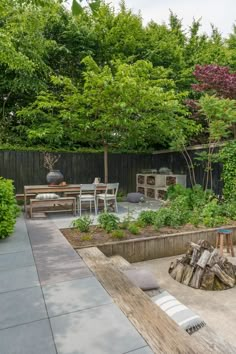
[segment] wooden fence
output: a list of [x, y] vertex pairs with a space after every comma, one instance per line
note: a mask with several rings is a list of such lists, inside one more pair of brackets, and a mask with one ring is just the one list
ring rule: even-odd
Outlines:
[[[109, 154], [108, 160], [109, 172], [109, 182], [119, 182], [121, 190], [126, 193], [131, 192], [136, 190], [136, 173], [140, 173], [142, 169], [158, 169], [161, 167], [168, 167], [176, 174], [181, 173], [188, 174], [186, 164], [180, 153], [174, 152], [164, 152], [153, 154]], [[46, 184], [45, 176], [47, 172], [43, 166], [43, 153], [30, 151], [0, 151], [0, 176], [14, 180], [16, 193], [22, 193], [24, 185]], [[103, 154], [99, 153], [60, 153], [61, 157], [56, 166], [63, 174], [67, 183], [89, 183], [93, 181], [95, 177], [101, 177], [102, 182], [104, 178], [103, 163]], [[214, 176], [213, 185], [215, 193], [220, 194], [222, 189], [222, 184], [220, 180], [221, 170], [220, 164], [216, 164], [214, 168]], [[198, 166], [196, 169], [197, 182], [201, 184], [204, 173], [202, 166]], [[190, 185], [188, 178], [187, 180], [188, 185]], [[194, 151], [189, 153], [195, 154]]]

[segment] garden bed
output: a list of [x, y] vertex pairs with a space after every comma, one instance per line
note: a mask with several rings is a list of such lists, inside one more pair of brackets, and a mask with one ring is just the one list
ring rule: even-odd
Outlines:
[[[75, 249], [93, 246], [97, 246], [108, 257], [119, 254], [131, 263], [178, 255], [185, 253], [187, 246], [190, 242], [197, 242], [202, 239], [209, 241], [214, 247], [218, 228], [213, 228], [195, 227], [192, 225], [186, 225], [177, 229], [166, 227], [156, 231], [150, 226], [144, 228], [139, 235], [130, 235], [127, 231], [125, 232], [126, 236], [120, 240], [114, 239], [103, 230], [98, 227], [92, 227], [90, 234], [94, 237], [89, 240], [81, 240], [81, 238], [86, 237], [87, 234], [81, 233], [74, 228], [61, 230], [63, 234]], [[232, 221], [232, 224], [227, 226], [229, 228], [233, 230], [233, 241], [236, 245], [236, 223]]]
[[98, 226], [91, 226], [89, 233], [80, 232], [77, 228], [69, 228], [61, 229], [61, 231], [65, 237], [74, 248], [79, 248], [102, 245], [108, 243], [117, 242], [122, 242], [130, 240], [147, 238], [152, 237], [156, 237], [171, 234], [175, 234], [182, 233], [190, 231], [205, 230], [205, 227], [196, 227], [190, 224], [188, 224], [178, 228], [168, 227], [164, 227], [159, 230], [155, 230], [153, 226], [146, 226], [145, 228], [141, 229], [139, 234], [135, 235], [131, 233], [127, 230], [123, 230], [125, 236], [121, 238], [123, 239], [113, 238], [112, 233], [108, 233]]

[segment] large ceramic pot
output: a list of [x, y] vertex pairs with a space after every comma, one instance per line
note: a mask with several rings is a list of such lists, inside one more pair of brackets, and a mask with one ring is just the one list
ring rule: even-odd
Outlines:
[[58, 170], [53, 170], [49, 172], [46, 177], [47, 183], [50, 185], [59, 185], [62, 181], [63, 183], [64, 178], [63, 174]]

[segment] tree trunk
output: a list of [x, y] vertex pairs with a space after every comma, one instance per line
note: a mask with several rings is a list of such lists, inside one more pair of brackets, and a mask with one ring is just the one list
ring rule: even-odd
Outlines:
[[108, 144], [105, 144], [104, 142], [104, 183], [108, 183]]

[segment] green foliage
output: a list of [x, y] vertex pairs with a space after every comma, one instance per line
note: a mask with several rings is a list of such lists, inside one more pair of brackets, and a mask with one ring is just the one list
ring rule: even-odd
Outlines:
[[232, 141], [228, 143], [220, 150], [219, 154], [219, 158], [220, 160], [223, 164], [223, 170], [222, 177], [224, 184], [224, 186], [223, 193], [226, 200], [230, 200], [234, 201], [236, 198], [236, 145], [236, 141]]
[[119, 228], [119, 224], [120, 220], [119, 219], [116, 215], [104, 212], [98, 216], [98, 221], [101, 227], [108, 233], [109, 233], [114, 230], [116, 230]]
[[128, 227], [128, 231], [132, 234], [136, 235], [140, 234], [140, 230], [136, 223], [130, 223]]
[[91, 241], [92, 239], [92, 235], [88, 234], [84, 234], [86, 235], [82, 235], [80, 239], [82, 241]]
[[8, 236], [13, 232], [17, 214], [18, 210], [14, 192], [13, 182], [11, 180], [0, 177], [0, 239], [6, 238]]
[[92, 221], [90, 217], [88, 216], [85, 216], [81, 217], [77, 219], [72, 222], [73, 227], [75, 227], [77, 229], [81, 232], [89, 232], [90, 227], [92, 223]]
[[124, 238], [125, 235], [123, 230], [115, 229], [117, 230], [113, 230], [111, 235], [112, 237], [113, 238], [120, 239]]
[[222, 207], [219, 203], [217, 199], [215, 199], [217, 198], [213, 199], [207, 204], [206, 204], [201, 213], [201, 216], [202, 222], [205, 226], [212, 227], [219, 226], [226, 223], [227, 222], [227, 218], [222, 215]]
[[140, 222], [145, 226], [149, 225], [153, 225], [156, 215], [156, 211], [151, 210], [147, 210], [145, 211], [141, 211], [141, 212], [138, 217], [138, 222]]
[[2, 101], [0, 108], [0, 143], [12, 144], [29, 148], [43, 146], [47, 149], [58, 149], [75, 151], [79, 149], [101, 149], [104, 143], [115, 146], [120, 151], [152, 150], [159, 146], [167, 147], [173, 145], [186, 144], [201, 130], [202, 126], [189, 119], [187, 110], [182, 100], [186, 98], [200, 97], [190, 89], [194, 79], [192, 73], [196, 64], [218, 64], [235, 68], [235, 27], [228, 41], [224, 40], [213, 26], [211, 35], [201, 34], [200, 21], [194, 21], [187, 32], [183, 27], [179, 18], [171, 12], [168, 24], [158, 24], [153, 21], [144, 26], [141, 14], [136, 15], [121, 2], [117, 12], [112, 5], [99, 0], [75, 0], [71, 2], [73, 15], [65, 7], [63, 1], [47, 0], [2, 0], [0, 4], [0, 94]]
[[158, 210], [154, 222], [154, 226], [157, 230], [164, 226], [177, 227], [189, 223], [193, 224], [194, 226], [203, 225], [210, 227], [216, 227], [225, 224], [230, 219], [236, 219], [236, 203], [231, 201], [220, 203], [211, 191], [204, 191], [202, 187], [198, 185], [191, 189], [189, 188], [184, 188], [177, 185], [169, 187], [168, 191], [169, 201], [168, 205]]

